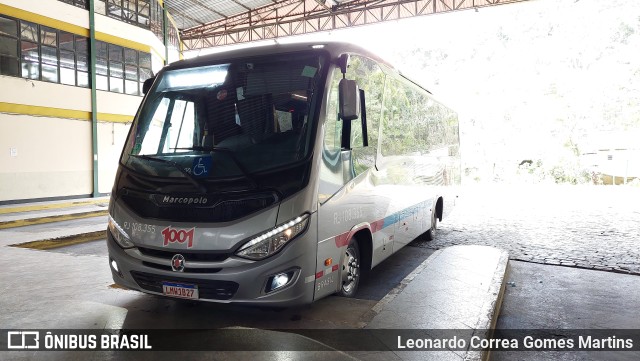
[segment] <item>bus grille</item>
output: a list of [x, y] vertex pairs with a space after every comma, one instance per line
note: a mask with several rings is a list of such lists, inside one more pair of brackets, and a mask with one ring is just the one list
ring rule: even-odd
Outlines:
[[[216, 273], [222, 270], [222, 268], [195, 268], [185, 267], [182, 273], [194, 273], [207, 274]], [[142, 264], [148, 267], [166, 271], [172, 271], [172, 267], [170, 266], [158, 264], [150, 262], [143, 261]]]
[[200, 298], [206, 299], [223, 300], [228, 300], [234, 296], [239, 286], [237, 283], [230, 281], [191, 279], [156, 275], [135, 271], [131, 271], [131, 274], [140, 287], [146, 290], [159, 293], [163, 293], [162, 284], [163, 281], [191, 284], [197, 285]]
[[185, 261], [192, 262], [221, 262], [227, 259], [231, 254], [229, 253], [200, 252], [187, 252], [180, 250], [174, 250], [170, 251], [160, 250], [142, 247], [138, 247], [139, 252], [146, 256], [154, 257], [159, 258], [170, 260], [175, 254], [179, 253], [185, 257]]
[[152, 200], [130, 194], [122, 195], [123, 202], [129, 207], [138, 215], [145, 218], [150, 218], [181, 222], [226, 222], [235, 220], [265, 208], [275, 203], [277, 199], [273, 196], [265, 197], [248, 198], [236, 200], [224, 200], [211, 207], [158, 206]]

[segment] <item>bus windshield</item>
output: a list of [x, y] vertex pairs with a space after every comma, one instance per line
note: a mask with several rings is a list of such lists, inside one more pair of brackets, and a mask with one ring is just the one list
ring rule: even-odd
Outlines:
[[322, 58], [316, 54], [286, 54], [286, 56], [274, 56], [242, 59], [224, 63], [173, 69], [162, 72], [154, 83], [133, 125], [122, 156], [122, 164], [137, 172], [160, 177], [188, 177], [196, 185], [208, 178], [249, 177], [253, 173], [280, 167], [302, 160], [309, 154], [311, 146], [311, 104], [315, 89], [319, 83]]

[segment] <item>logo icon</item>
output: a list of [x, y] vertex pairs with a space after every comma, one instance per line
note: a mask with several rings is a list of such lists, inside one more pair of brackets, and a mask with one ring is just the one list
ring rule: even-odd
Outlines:
[[182, 244], [186, 242], [187, 244], [187, 248], [193, 248], [194, 235], [195, 227], [190, 229], [179, 229], [168, 226], [162, 230], [161, 234], [163, 235], [163, 246], [166, 247], [170, 243], [176, 242]]
[[192, 175], [196, 177], [205, 177], [209, 175], [209, 171], [212, 165], [212, 156], [202, 156], [200, 157], [195, 157], [193, 161], [191, 169], [192, 169]]
[[185, 259], [183, 255], [179, 254], [176, 254], [172, 257], [171, 262], [171, 266], [173, 271], [179, 272], [183, 272], [185, 267]]
[[8, 338], [7, 349], [39, 349], [39, 331], [8, 331]]
[[162, 206], [167, 205], [179, 205], [184, 206], [195, 205], [200, 206], [205, 205], [209, 202], [209, 198], [205, 196], [194, 197], [184, 196], [155, 195], [154, 196], [157, 203]]

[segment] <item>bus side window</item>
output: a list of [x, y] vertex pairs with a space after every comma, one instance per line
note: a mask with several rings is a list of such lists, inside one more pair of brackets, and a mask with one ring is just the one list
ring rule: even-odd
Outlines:
[[379, 139], [379, 130], [382, 107], [382, 101], [385, 83], [385, 74], [376, 62], [368, 58], [357, 55], [352, 55], [346, 77], [355, 80], [359, 88], [363, 90], [365, 94], [365, 99], [367, 127], [367, 136], [368, 146], [363, 148], [363, 135], [361, 123], [361, 119], [353, 120], [351, 127], [351, 137], [353, 173], [356, 176], [375, 166]]
[[339, 82], [342, 77], [340, 70], [336, 68], [333, 74], [331, 85], [328, 96], [326, 108], [327, 109], [324, 130], [324, 138], [323, 149], [333, 151], [340, 150], [341, 148], [342, 124], [338, 114], [338, 86]]
[[338, 84], [342, 76], [339, 68], [335, 68], [333, 74], [327, 100], [326, 107], [325, 122], [323, 128], [323, 133], [322, 160], [320, 168], [319, 190], [318, 195], [320, 203], [323, 203], [339, 190], [344, 185], [343, 174], [343, 169], [341, 159], [341, 146], [342, 124], [338, 116]]

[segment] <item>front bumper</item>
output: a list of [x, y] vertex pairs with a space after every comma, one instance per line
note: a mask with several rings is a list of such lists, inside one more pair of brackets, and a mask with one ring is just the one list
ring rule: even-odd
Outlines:
[[[117, 263], [118, 273], [110, 266], [115, 284], [128, 288], [151, 294], [162, 295], [162, 281], [194, 284], [198, 286], [201, 301], [252, 305], [285, 307], [309, 303], [313, 301], [314, 289], [314, 277], [309, 277], [315, 273], [315, 256], [317, 245], [313, 240], [314, 236], [309, 228], [306, 233], [291, 242], [280, 253], [261, 261], [249, 261], [232, 256], [221, 262], [209, 264], [209, 268], [201, 270], [197, 273], [177, 272], [166, 269], [159, 269], [155, 264], [145, 261], [145, 257], [135, 248], [123, 250], [113, 239], [111, 234], [107, 231], [109, 258], [109, 264], [113, 259]], [[271, 276], [292, 270], [294, 274], [291, 281], [284, 287], [268, 293], [265, 292], [267, 281]], [[175, 251], [176, 254], [181, 253], [180, 249]]]

